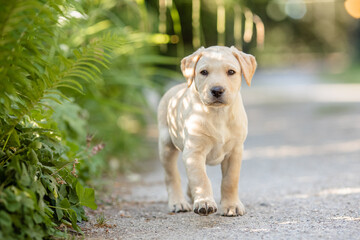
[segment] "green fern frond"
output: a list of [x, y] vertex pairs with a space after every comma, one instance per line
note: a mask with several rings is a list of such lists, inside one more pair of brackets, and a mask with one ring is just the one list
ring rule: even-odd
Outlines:
[[[109, 34], [92, 42], [87, 46], [74, 51], [74, 58], [65, 57], [60, 49], [49, 46], [56, 46], [61, 30], [57, 27], [58, 16], [65, 16], [61, 9], [65, 9], [65, 1], [49, 1], [44, 4], [39, 1], [15, 1], [6, 4], [0, 11], [1, 15], [0, 30], [0, 49], [1, 53], [0, 60], [2, 66], [0, 73], [1, 85], [6, 87], [0, 89], [0, 117], [14, 116], [7, 121], [12, 122], [13, 127], [17, 124], [34, 109], [43, 107], [45, 98], [55, 101], [52, 95], [60, 96], [55, 102], [60, 102], [64, 99], [69, 99], [63, 94], [62, 89], [67, 88], [83, 94], [83, 88], [81, 82], [96, 82], [99, 78], [103, 68], [108, 68], [113, 49], [123, 45], [127, 41], [122, 37]], [[0, 136], [1, 140], [6, 136]]]

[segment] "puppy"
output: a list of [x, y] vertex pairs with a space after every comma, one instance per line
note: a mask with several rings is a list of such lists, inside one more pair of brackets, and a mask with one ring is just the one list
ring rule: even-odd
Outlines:
[[[206, 172], [206, 164], [211, 165], [221, 164], [222, 174], [220, 211], [223, 216], [236, 216], [245, 214], [245, 209], [238, 196], [238, 184], [243, 151], [243, 145], [247, 135], [247, 116], [244, 109], [240, 92], [242, 74], [249, 86], [257, 65], [255, 58], [238, 50], [234, 47], [213, 46], [206, 49], [202, 47], [192, 54], [181, 60], [181, 70], [187, 81], [187, 84], [180, 84], [170, 89], [162, 98], [158, 107], [159, 153], [161, 162], [165, 170], [165, 179], [168, 195], [168, 207], [171, 212], [184, 212], [193, 210], [196, 214], [205, 215], [217, 212], [217, 205], [214, 201], [212, 187]], [[193, 203], [192, 208], [182, 193], [180, 178], [177, 166], [178, 151], [183, 151], [182, 159], [186, 167], [188, 179], [188, 195]]]

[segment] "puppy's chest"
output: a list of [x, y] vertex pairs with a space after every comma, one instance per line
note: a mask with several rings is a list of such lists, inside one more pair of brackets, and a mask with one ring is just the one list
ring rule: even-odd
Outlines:
[[206, 164], [211, 165], [216, 165], [222, 162], [226, 156], [230, 153], [233, 148], [235, 143], [235, 139], [234, 132], [232, 132], [230, 127], [222, 124], [219, 124], [214, 126], [212, 133], [213, 139], [213, 144], [211, 149], [209, 153], [206, 158]]
[[221, 163], [230, 153], [234, 146], [234, 141], [228, 140], [230, 141], [222, 142], [216, 142], [212, 147], [209, 153], [206, 158], [206, 164], [211, 165], [216, 165]]

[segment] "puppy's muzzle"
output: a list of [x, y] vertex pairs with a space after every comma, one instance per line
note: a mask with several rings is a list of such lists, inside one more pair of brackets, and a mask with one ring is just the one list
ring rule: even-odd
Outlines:
[[212, 87], [210, 90], [212, 96], [218, 99], [222, 97], [222, 96], [225, 91], [225, 89], [223, 87], [219, 86], [214, 86], [216, 87]]

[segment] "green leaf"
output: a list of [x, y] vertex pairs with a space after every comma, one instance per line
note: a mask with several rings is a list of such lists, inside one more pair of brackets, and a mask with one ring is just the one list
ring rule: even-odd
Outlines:
[[12, 223], [10, 215], [4, 211], [1, 210], [0, 213], [0, 227], [1, 225], [0, 229], [11, 228], [12, 228]]
[[29, 159], [31, 164], [37, 164], [39, 162], [36, 152], [32, 149], [29, 150], [27, 155]]
[[21, 184], [19, 185], [23, 185], [27, 187], [31, 184], [31, 178], [30, 178], [28, 170], [25, 164], [23, 163], [21, 164], [22, 168], [22, 172], [19, 183]]
[[62, 201], [56, 200], [56, 206], [55, 210], [57, 215], [58, 220], [61, 220], [62, 219], [64, 215], [64, 211], [67, 212], [70, 210], [70, 204], [67, 198], [64, 198]]
[[13, 130], [10, 137], [9, 142], [10, 145], [13, 146], [19, 146], [21, 145], [19, 139], [19, 137], [16, 130]]
[[46, 194], [46, 190], [42, 184], [38, 179], [33, 185], [33, 187], [36, 193], [38, 193], [39, 197], [39, 201], [42, 200], [42, 199], [45, 195]]
[[103, 66], [104, 68], [109, 69], [109, 67], [105, 64], [103, 60], [105, 59], [105, 58], [98, 55], [97, 54], [97, 58], [95, 57], [83, 57], [80, 62], [81, 64], [85, 64], [85, 62], [86, 60], [88, 64], [89, 62], [90, 61], [95, 62]]
[[77, 206], [75, 205], [70, 208], [72, 209], [76, 212], [77, 216], [77, 221], [80, 222], [83, 220], [85, 220], [86, 222], [87, 218], [85, 215], [85, 212], [83, 206], [79, 205]]
[[51, 100], [59, 104], [62, 104], [62, 102], [58, 99], [49, 95], [42, 97], [42, 99], [46, 99]]
[[69, 98], [59, 91], [55, 89], [49, 89], [44, 92], [47, 94], [52, 94], [57, 95], [63, 98], [68, 101], [71, 101]]
[[58, 88], [61, 87], [72, 89], [79, 93], [83, 95], [84, 94], [81, 89], [79, 89], [71, 85], [67, 84], [58, 84], [54, 87]]
[[[53, 195], [54, 199], [57, 199], [58, 197], [58, 192], [56, 181], [53, 176], [49, 175], [43, 175], [41, 179], [43, 184]], [[52, 199], [51, 195], [50, 196]]]
[[64, 214], [62, 209], [58, 208], [55, 209], [56, 215], [58, 220], [61, 220], [63, 218]]
[[78, 66], [80, 66], [85, 65], [91, 68], [92, 69], [96, 70], [97, 72], [101, 73], [100, 69], [95, 65], [92, 63], [85, 61], [81, 61], [77, 63], [76, 62], [75, 67]]
[[40, 224], [41, 223], [43, 219], [42, 219], [41, 215], [36, 212], [35, 212], [33, 216], [33, 218], [36, 224]]
[[77, 195], [75, 190], [73, 189], [72, 188], [68, 196], [69, 201], [73, 204], [75, 204], [79, 202], [79, 199]]
[[95, 196], [94, 189], [88, 188], [84, 188], [79, 181], [78, 181], [76, 185], [76, 192], [78, 196], [80, 204], [84, 206], [88, 207], [94, 210], [97, 209], [97, 206], [95, 202]]
[[60, 203], [60, 207], [67, 209], [69, 209], [71, 207], [70, 203], [67, 198], [64, 198]]
[[81, 233], [82, 235], [83, 233], [81, 229], [77, 224], [77, 216], [76, 212], [72, 209], [68, 209], [70, 210], [68, 211], [70, 220], [71, 220], [72, 226], [74, 229], [75, 230]]
[[60, 82], [60, 84], [68, 84], [72, 85], [72, 84], [76, 86], [78, 89], [83, 90], [83, 87], [78, 81], [66, 78], [67, 79], [62, 79]]
[[10, 189], [6, 189], [4, 192], [6, 193], [7, 201], [5, 203], [5, 208], [10, 212], [15, 212], [19, 210], [21, 208], [20, 199], [16, 198], [16, 195]]

